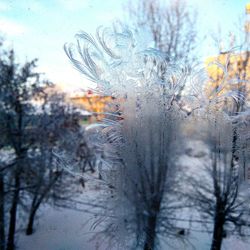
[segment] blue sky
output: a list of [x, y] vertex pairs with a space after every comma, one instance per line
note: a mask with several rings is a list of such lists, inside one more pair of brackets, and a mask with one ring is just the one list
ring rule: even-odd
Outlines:
[[[63, 50], [64, 43], [74, 41], [74, 35], [80, 30], [95, 33], [95, 28], [101, 25], [109, 25], [114, 19], [124, 19], [125, 15], [124, 7], [126, 4], [127, 0], [0, 0], [0, 31], [9, 43], [17, 52], [19, 61], [23, 61], [27, 59], [39, 58], [39, 69], [46, 74], [49, 79], [60, 84], [66, 91], [73, 91], [80, 87], [86, 88], [89, 84], [71, 65]], [[244, 7], [250, 0], [189, 0], [188, 2], [198, 8], [199, 14], [199, 28], [203, 34], [210, 34], [217, 31], [218, 25], [220, 25], [225, 34], [230, 29], [234, 29], [234, 25], [237, 21], [240, 14], [244, 14]], [[203, 57], [213, 55], [216, 51], [213, 46], [212, 40], [208, 38], [200, 44]]]

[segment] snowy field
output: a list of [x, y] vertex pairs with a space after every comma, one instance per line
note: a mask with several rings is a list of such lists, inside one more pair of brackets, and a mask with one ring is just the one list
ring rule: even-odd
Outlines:
[[[93, 216], [91, 213], [64, 208], [53, 207], [48, 205], [42, 207], [40, 212], [39, 217], [35, 226], [35, 230], [34, 235], [26, 236], [24, 230], [20, 230], [17, 239], [17, 245], [19, 250], [34, 250], [32, 249], [41, 250], [86, 250], [105, 249], [98, 245], [99, 243], [91, 239], [95, 233], [91, 228], [93, 221]], [[88, 199], [88, 195], [94, 196], [93, 190], [87, 190], [87, 194], [82, 195], [77, 199], [83, 201]], [[84, 208], [81, 206], [82, 210]]]
[[[91, 229], [90, 215], [85, 213], [66, 209], [60, 209], [60, 210], [49, 207], [43, 209], [42, 214], [37, 224], [35, 233], [31, 236], [25, 236], [24, 232], [19, 232], [19, 236], [17, 237], [19, 250], [34, 250], [32, 249], [41, 250], [89, 250], [106, 249], [100, 242], [93, 241], [91, 238], [94, 232]], [[168, 243], [163, 243], [160, 247], [160, 249], [183, 250], [189, 250], [193, 249], [202, 250], [210, 250], [210, 237], [207, 233], [191, 232], [188, 236], [189, 244], [183, 244], [173, 241], [173, 240]], [[223, 247], [224, 250], [249, 250], [250, 246], [248, 242], [245, 242], [236, 237], [231, 237], [224, 240]]]
[[[88, 214], [85, 214], [81, 212], [65, 209], [60, 210], [47, 207], [41, 212], [43, 213], [38, 222], [35, 233], [31, 236], [25, 236], [24, 232], [20, 232], [17, 238], [18, 242], [18, 249], [21, 250], [88, 250], [106, 249], [101, 244], [90, 240], [93, 235], [93, 231], [90, 230], [91, 224], [88, 220], [92, 217]], [[189, 250], [193, 249], [202, 250], [210, 250], [210, 238], [208, 234], [204, 233], [192, 232], [188, 237], [191, 245], [178, 244], [171, 240], [170, 245], [164, 242], [160, 249], [165, 250], [169, 249], [176, 250]], [[250, 250], [250, 244], [234, 237], [230, 237], [229, 239], [225, 239], [222, 250]]]
[[[107, 249], [104, 244], [96, 239], [95, 240], [91, 239], [96, 232], [90, 228], [94, 221], [92, 213], [85, 212], [81, 212], [63, 208], [59, 209], [47, 205], [41, 208], [40, 215], [35, 227], [35, 233], [30, 236], [26, 236], [23, 230], [18, 231], [17, 244], [19, 250], [94, 250], [102, 250]], [[163, 239], [158, 249], [163, 250], [190, 250], [194, 249], [201, 250], [210, 250], [211, 235], [207, 233], [205, 228], [198, 224], [192, 223], [191, 229], [185, 237], [187, 243], [183, 244], [182, 242], [173, 240], [166, 242]], [[197, 141], [187, 144], [186, 154], [180, 158], [180, 164], [192, 171], [198, 171], [200, 166], [206, 157], [207, 153], [205, 146], [200, 142]], [[250, 250], [250, 242], [244, 241], [238, 237], [234, 236], [230, 236], [223, 240], [223, 250]], [[95, 197], [100, 191], [95, 187], [90, 187], [87, 185], [86, 189], [82, 189], [82, 194], [78, 199], [84, 201], [88, 200], [88, 197]], [[197, 216], [193, 212], [189, 210], [179, 215], [179, 218], [193, 218]], [[188, 223], [180, 225], [186, 228]], [[89, 208], [85, 207], [87, 211]]]

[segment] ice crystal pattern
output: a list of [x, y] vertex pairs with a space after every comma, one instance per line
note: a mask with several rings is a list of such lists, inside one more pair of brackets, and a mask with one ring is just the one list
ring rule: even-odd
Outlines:
[[231, 95], [227, 93], [219, 98], [207, 98], [204, 87], [207, 80], [203, 70], [191, 70], [191, 66], [183, 65], [178, 62], [174, 62], [163, 53], [153, 48], [144, 48], [137, 35], [123, 26], [115, 26], [111, 28], [98, 28], [95, 37], [83, 32], [76, 35], [77, 44], [65, 44], [65, 51], [74, 66], [90, 80], [96, 83], [98, 92], [105, 95], [110, 95], [114, 97], [113, 112], [109, 112], [100, 125], [101, 135], [98, 140], [98, 147], [102, 153], [100, 172], [103, 179], [108, 185], [110, 198], [105, 214], [107, 218], [104, 224], [108, 225], [104, 231], [109, 235], [112, 242], [117, 242], [124, 246], [132, 245], [146, 249], [152, 249], [156, 243], [158, 235], [171, 235], [172, 224], [164, 220], [164, 216], [173, 212], [170, 192], [175, 173], [175, 163], [178, 150], [181, 146], [181, 127], [187, 116], [197, 111], [213, 110], [219, 102], [223, 102], [223, 98], [227, 98]]

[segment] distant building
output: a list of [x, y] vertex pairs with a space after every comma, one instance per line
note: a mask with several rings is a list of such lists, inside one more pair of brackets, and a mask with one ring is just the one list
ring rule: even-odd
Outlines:
[[[245, 102], [249, 103], [250, 99], [250, 88], [249, 84], [250, 80], [250, 51], [246, 51], [241, 53], [235, 54], [231, 54], [228, 52], [212, 57], [208, 58], [205, 63], [206, 65], [207, 71], [210, 81], [207, 86], [206, 93], [207, 91], [208, 96], [219, 95], [225, 94], [225, 92], [230, 90], [241, 92], [245, 97]], [[222, 92], [220, 89], [222, 83], [224, 87]]]
[[74, 104], [80, 108], [85, 108], [83, 109], [91, 113], [91, 115], [89, 118], [89, 122], [91, 123], [102, 120], [103, 119], [105, 115], [104, 113], [110, 111], [111, 108], [110, 105], [114, 99], [112, 96], [103, 96], [94, 94], [91, 90], [88, 90], [87, 92], [81, 95], [74, 96], [69, 99], [74, 103]]
[[[239, 93], [243, 93], [246, 102], [249, 104], [250, 100], [250, 88], [249, 84], [250, 80], [250, 4], [247, 4], [246, 7], [245, 32], [245, 39], [243, 48], [241, 52], [236, 53], [233, 51], [222, 51], [219, 55], [208, 58], [205, 63], [210, 81], [207, 87], [206, 91], [209, 96], [213, 97], [213, 95], [221, 95], [228, 91], [233, 90]], [[220, 88], [223, 83], [224, 87], [222, 92]]]

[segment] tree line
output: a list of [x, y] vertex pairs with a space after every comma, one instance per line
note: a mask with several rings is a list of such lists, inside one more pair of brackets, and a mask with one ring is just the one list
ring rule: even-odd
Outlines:
[[34, 222], [38, 211], [42, 204], [48, 203], [53, 205], [64, 206], [66, 201], [77, 195], [75, 181], [62, 166], [56, 152], [64, 153], [71, 162], [81, 163], [81, 170], [86, 171], [89, 165], [94, 172], [93, 166], [89, 164], [91, 158], [89, 149], [85, 139], [84, 130], [81, 124], [82, 117], [77, 109], [65, 101], [65, 95], [54, 90], [54, 84], [45, 79], [43, 75], [37, 71], [37, 59], [21, 63], [17, 62], [15, 51], [6, 47], [3, 38], [0, 45], [0, 149], [1, 153], [0, 168], [0, 250], [14, 250], [16, 245], [15, 236], [17, 229], [22, 223], [26, 223], [26, 234], [31, 235], [34, 231]]

